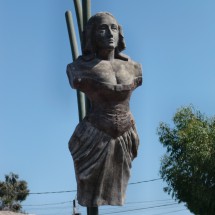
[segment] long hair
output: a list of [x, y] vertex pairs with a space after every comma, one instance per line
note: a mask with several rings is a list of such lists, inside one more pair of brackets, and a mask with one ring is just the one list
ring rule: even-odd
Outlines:
[[[95, 58], [96, 51], [96, 47], [94, 33], [97, 26], [97, 20], [102, 16], [110, 16], [115, 19], [112, 14], [111, 14], [107, 12], [100, 12], [96, 14], [89, 19], [84, 29], [83, 33], [82, 50], [83, 56], [82, 56], [85, 61], [88, 61], [93, 59], [94, 58]], [[115, 58], [127, 61], [128, 59], [128, 57], [120, 53], [121, 52], [126, 49], [122, 28], [118, 23], [117, 21], [119, 33], [119, 38], [117, 47], [115, 49]]]

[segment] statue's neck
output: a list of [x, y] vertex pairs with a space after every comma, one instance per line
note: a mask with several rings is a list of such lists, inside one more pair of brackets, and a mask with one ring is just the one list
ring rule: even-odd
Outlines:
[[114, 58], [115, 50], [113, 49], [114, 50], [101, 49], [96, 52], [96, 57], [102, 60], [106, 60], [110, 61], [115, 59]]

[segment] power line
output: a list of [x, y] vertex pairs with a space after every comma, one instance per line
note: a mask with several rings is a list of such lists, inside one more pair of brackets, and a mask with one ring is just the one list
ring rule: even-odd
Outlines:
[[125, 203], [127, 204], [133, 204], [146, 203], [150, 203], [164, 201], [172, 201], [172, 199], [163, 199], [159, 200], [148, 200], [144, 201], [130, 202]]
[[[178, 205], [177, 203], [172, 203], [170, 204], [166, 204], [151, 206], [142, 208], [138, 208], [130, 209], [119, 211], [114, 211], [101, 213], [101, 215], [109, 214], [124, 213], [134, 211], [139, 212], [137, 211], [144, 210], [158, 208], [165, 207], [169, 206]], [[179, 210], [171, 211], [171, 212], [169, 211], [168, 213], [168, 211], [164, 213], [163, 212], [158, 214], [152, 214], [155, 215], [162, 215], [166, 214], [180, 211], [185, 210], [187, 209], [181, 209]], [[51, 208], [54, 209], [67, 209], [71, 207], [66, 206], [68, 207], [55, 208], [57, 207]], [[41, 208], [44, 209], [48, 209], [46, 208]]]
[[115, 211], [111, 212], [109, 212], [101, 214], [102, 215], [108, 214], [112, 214], [121, 213], [134, 211], [143, 210], [157, 208], [169, 206], [178, 204], [176, 203], [172, 203], [170, 204], [166, 204], [155, 206], [146, 207], [142, 208], [131, 209], [129, 210], [117, 211], [113, 212]]
[[159, 180], [161, 180], [161, 178], [157, 178], [155, 179], [154, 179], [142, 181], [130, 183], [127, 185], [133, 185], [143, 183], [151, 182]]
[[[21, 206], [28, 207], [45, 206], [56, 205], [60, 205], [70, 203], [72, 203], [72, 201], [64, 201], [62, 202], [49, 203], [43, 204], [35, 204], [23, 205]], [[153, 200], [143, 201], [133, 202], [129, 202], [125, 203], [125, 205], [136, 204], [149, 203], [153, 203], [163, 201], [170, 201], [173, 199], [162, 199], [160, 200]]]
[[[132, 207], [133, 207], [135, 208], [128, 209], [130, 208], [123, 208], [125, 209], [121, 211], [115, 210], [110, 210], [110, 208], [103, 208], [108, 211], [101, 211], [101, 215], [109, 214], [124, 213], [128, 213], [132, 211], [134, 212], [132, 213], [136, 213], [139, 211], [144, 210], [148, 210], [152, 209], [157, 208], [179, 205], [178, 203], [170, 203], [168, 202], [172, 199], [161, 199], [159, 200], [144, 201], [134, 202], [129, 202], [127, 205], [128, 206], [134, 204]], [[160, 205], [156, 205], [156, 204], [142, 208], [137, 208], [133, 206], [138, 203], [155, 203], [161, 201], [166, 201], [164, 204]], [[65, 201], [61, 202], [58, 202], [45, 204], [27, 205], [22, 205], [25, 206], [47, 206], [56, 205], [60, 205], [68, 203], [70, 203], [73, 201]], [[39, 208], [33, 208], [27, 210], [32, 210], [51, 209], [64, 209], [73, 208], [70, 206], [62, 206], [64, 207]], [[163, 213], [154, 214], [154, 213], [151, 215], [162, 215], [180, 211], [186, 209], [179, 209], [181, 210], [168, 211], [165, 213], [161, 212]], [[126, 204], [124, 205], [126, 206]], [[112, 209], [114, 209], [113, 207]]]
[[[34, 195], [49, 194], [53, 194], [66, 193], [77, 192], [77, 190], [70, 190], [68, 191], [56, 191], [52, 192], [54, 191], [50, 192], [30, 192], [29, 195]], [[138, 184], [151, 182], [159, 180], [161, 180], [161, 178], [155, 178], [157, 179], [153, 179], [136, 182], [130, 183], [127, 185], [133, 185]]]
[[104, 211], [107, 212], [107, 210], [110, 210], [110, 212], [118, 210], [118, 209], [121, 210], [123, 209], [124, 210], [132, 209], [140, 207], [148, 207], [157, 206], [161, 204], [165, 204], [176, 203], [171, 200], [166, 200], [161, 202], [159, 201], [145, 201], [137, 202], [127, 203], [122, 206], [124, 207], [120, 207], [120, 206], [115, 208], [113, 207], [100, 208], [100, 209], [103, 213]]
[[44, 206], [55, 205], [59, 205], [68, 203], [72, 203], [72, 201], [65, 201], [63, 202], [52, 203], [42, 204], [35, 204], [31, 205], [33, 204], [29, 205], [21, 205], [25, 207], [32, 206]]
[[69, 209], [73, 210], [72, 209], [72, 203], [69, 207], [69, 205], [65, 206], [50, 206], [41, 208], [40, 206], [40, 208], [36, 207], [29, 208], [27, 209], [31, 211], [32, 210], [40, 210], [38, 211], [43, 210], [54, 210], [52, 209], [56, 210]]
[[40, 215], [68, 215], [66, 214], [71, 215], [71, 210], [67, 211], [66, 211], [62, 213], [58, 212], [57, 213], [53, 212], [49, 213], [40, 213]]
[[38, 194], [36, 195], [43, 194], [53, 194], [66, 193], [77, 192], [77, 190], [71, 190], [69, 191], [61, 191], [47, 192], [36, 192], [30, 193], [28, 194], [35, 195]]
[[164, 212], [157, 214], [152, 214], [155, 215], [163, 215], [171, 213], [174, 213], [187, 210], [188, 209], [182, 209], [178, 210], [166, 212]]
[[[164, 215], [172, 213], [174, 213], [187, 210], [188, 209], [182, 209], [178, 210], [170, 211], [160, 213], [152, 214], [153, 215]], [[43, 213], [39, 215], [65, 215], [65, 213], [62, 214], [61, 212], [61, 214], [57, 213]], [[68, 214], [72, 213], [70, 211], [69, 210]]]

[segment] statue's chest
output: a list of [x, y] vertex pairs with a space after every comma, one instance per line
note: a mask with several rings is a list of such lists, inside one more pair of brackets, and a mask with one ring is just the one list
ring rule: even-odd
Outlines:
[[126, 63], [106, 62], [102, 62], [90, 69], [85, 68], [85, 75], [91, 78], [95, 79], [100, 82], [103, 82], [111, 84], [129, 84], [132, 82], [133, 78], [133, 77], [131, 69], [128, 64], [127, 66]]

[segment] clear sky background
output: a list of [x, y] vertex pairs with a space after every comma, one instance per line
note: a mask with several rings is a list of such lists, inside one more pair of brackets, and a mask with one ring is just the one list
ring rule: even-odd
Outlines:
[[[39, 192], [65, 191], [76, 190], [76, 184], [72, 160], [68, 148], [68, 141], [78, 123], [78, 114], [76, 98], [76, 92], [70, 88], [66, 74], [66, 67], [72, 60], [64, 13], [69, 9], [74, 13], [73, 0], [0, 0], [0, 165], [0, 180], [4, 180], [4, 175], [10, 172], [18, 173], [20, 178], [26, 180], [32, 193]], [[141, 63], [143, 68], [143, 85], [135, 91], [131, 100], [131, 109], [135, 118], [141, 142], [138, 158], [133, 162], [132, 175], [130, 182], [136, 182], [160, 178], [159, 174], [160, 160], [165, 150], [159, 142], [156, 130], [161, 120], [170, 124], [173, 115], [179, 107], [192, 104], [199, 110], [209, 116], [215, 115], [215, 74], [215, 0], [92, 0], [92, 14], [102, 11], [108, 11], [112, 13], [123, 27], [127, 48], [124, 53], [128, 55], [134, 60]], [[129, 185], [127, 192], [127, 204], [122, 207], [100, 207], [101, 214], [137, 209], [141, 210], [129, 211], [119, 214], [132, 215], [160, 215], [164, 214], [187, 215], [191, 214], [182, 204], [178, 205], [162, 190], [166, 184], [159, 180], [152, 182]], [[71, 215], [72, 202], [75, 192], [56, 194], [31, 194], [23, 204], [26, 212], [41, 215]], [[86, 215], [86, 210], [80, 206], [81, 215]]]

